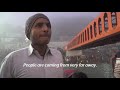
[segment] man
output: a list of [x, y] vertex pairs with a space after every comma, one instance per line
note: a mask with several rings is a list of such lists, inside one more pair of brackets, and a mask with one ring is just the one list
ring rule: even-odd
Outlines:
[[[39, 13], [34, 15], [29, 18], [28, 19], [26, 23], [25, 33], [27, 37], [31, 42], [31, 43], [29, 47], [18, 50], [11, 53], [5, 57], [4, 61], [1, 66], [0, 71], [0, 77], [3, 78], [63, 78], [63, 67], [50, 67], [49, 64], [57, 65], [64, 62], [63, 61], [62, 55], [59, 51], [55, 49], [49, 48], [47, 44], [49, 43], [51, 36], [51, 24], [47, 16], [46, 16], [43, 14]], [[44, 66], [47, 65], [49, 66]]]

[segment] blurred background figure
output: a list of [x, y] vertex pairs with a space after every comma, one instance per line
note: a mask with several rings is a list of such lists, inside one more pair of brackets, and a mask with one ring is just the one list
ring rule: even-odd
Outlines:
[[76, 72], [74, 73], [70, 76], [67, 78], [88, 78], [86, 74], [82, 72]]
[[85, 73], [77, 71], [78, 70], [72, 70], [68, 69], [70, 70], [65, 70], [64, 74], [65, 72], [65, 78], [88, 78], [88, 77]]
[[71, 76], [76, 70], [70, 69], [68, 69], [64, 71], [64, 77], [67, 78]]
[[114, 77], [116, 78], [120, 78], [120, 48], [118, 46], [119, 51], [116, 53], [112, 59], [112, 64]]

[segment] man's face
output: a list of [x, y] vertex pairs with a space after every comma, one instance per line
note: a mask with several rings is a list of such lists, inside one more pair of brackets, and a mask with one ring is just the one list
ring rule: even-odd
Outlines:
[[41, 45], [45, 45], [49, 43], [51, 36], [51, 28], [50, 24], [48, 20], [43, 18], [38, 18], [40, 19], [37, 19], [33, 26], [31, 30], [30, 39], [33, 44]]

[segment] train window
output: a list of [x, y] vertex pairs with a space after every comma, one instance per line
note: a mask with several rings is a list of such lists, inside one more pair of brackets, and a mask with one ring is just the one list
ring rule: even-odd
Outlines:
[[111, 16], [112, 20], [111, 18], [112, 22], [112, 27], [116, 26], [117, 24], [117, 17], [116, 12], [111, 12]]
[[89, 29], [87, 28], [88, 39], [89, 41]]
[[91, 40], [93, 36], [92, 33], [92, 25], [90, 25], [90, 28]]
[[79, 39], [80, 41], [79, 42], [81, 43], [81, 38], [79, 34]]
[[80, 34], [78, 37], [78, 45], [80, 42]]
[[102, 32], [102, 25], [101, 18], [99, 18], [98, 23], [99, 30], [99, 34], [103, 33]]
[[78, 36], [76, 39], [76, 46], [78, 43]]
[[84, 41], [84, 31], [83, 33], [83, 43]]
[[77, 45], [77, 37], [74, 42], [75, 42], [75, 45]]
[[76, 39], [74, 39], [73, 43], [74, 41], [74, 45], [76, 45]]
[[75, 45], [75, 41], [73, 41], [73, 47]]
[[76, 44], [76, 39], [74, 39], [74, 42], [73, 40], [74, 43], [74, 47]]
[[108, 29], [108, 17], [106, 12], [104, 15], [104, 30], [107, 31]]
[[85, 42], [87, 40], [86, 31], [85, 29]]
[[71, 48], [72, 46], [73, 48], [74, 43], [72, 40]]
[[76, 39], [74, 39], [74, 42], [73, 40], [74, 43], [74, 47], [76, 44]]
[[96, 38], [97, 33], [96, 22], [94, 22], [94, 34]]
[[82, 42], [82, 32], [81, 34], [81, 44]]

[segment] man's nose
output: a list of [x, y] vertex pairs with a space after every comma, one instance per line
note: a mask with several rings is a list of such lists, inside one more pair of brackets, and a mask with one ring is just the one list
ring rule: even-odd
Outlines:
[[46, 24], [43, 25], [43, 30], [44, 32], [48, 32], [48, 28]]

